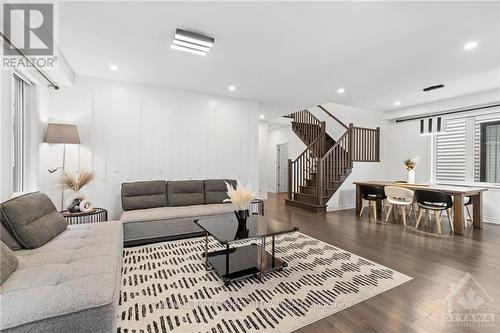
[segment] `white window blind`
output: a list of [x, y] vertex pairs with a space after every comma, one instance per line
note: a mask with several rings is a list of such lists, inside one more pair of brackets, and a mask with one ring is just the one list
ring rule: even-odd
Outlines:
[[446, 122], [446, 133], [437, 136], [436, 163], [436, 179], [442, 181], [466, 181], [466, 122], [465, 118], [460, 118], [458, 119], [451, 119]]
[[[436, 169], [435, 176], [437, 181], [456, 182], [481, 182], [481, 128], [482, 124], [496, 122], [500, 121], [500, 108], [498, 108], [474, 114], [468, 114], [461, 117], [452, 118], [446, 120], [445, 133], [437, 135], [435, 155], [436, 159]], [[499, 173], [500, 171], [496, 169], [496, 165], [500, 166], [500, 161], [496, 161], [496, 156], [500, 157], [500, 145], [494, 145], [490, 144], [488, 149], [496, 151], [488, 151], [488, 159], [483, 159], [483, 163], [489, 162], [488, 171], [490, 175]]]

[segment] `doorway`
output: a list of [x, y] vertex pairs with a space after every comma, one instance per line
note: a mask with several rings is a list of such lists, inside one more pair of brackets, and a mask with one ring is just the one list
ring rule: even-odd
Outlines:
[[277, 152], [276, 157], [277, 155], [276, 184], [276, 193], [286, 193], [288, 190], [288, 142], [283, 144], [277, 144]]

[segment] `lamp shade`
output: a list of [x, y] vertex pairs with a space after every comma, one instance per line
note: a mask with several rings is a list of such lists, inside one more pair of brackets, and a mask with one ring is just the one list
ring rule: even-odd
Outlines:
[[79, 133], [76, 125], [66, 124], [49, 123], [48, 125], [44, 142], [49, 143], [72, 144], [80, 144]]

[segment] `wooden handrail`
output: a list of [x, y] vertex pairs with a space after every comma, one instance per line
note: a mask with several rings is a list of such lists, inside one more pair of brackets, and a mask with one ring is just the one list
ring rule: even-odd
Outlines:
[[[302, 153], [298, 155], [298, 157], [294, 160], [291, 162], [293, 163], [297, 161], [302, 155], [306, 154], [309, 150], [314, 152], [314, 151], [311, 147], [316, 144], [316, 143], [322, 136], [323, 135], [319, 135], [313, 142], [304, 149]], [[319, 155], [318, 158], [320, 157]]]
[[345, 136], [349, 134], [349, 130], [345, 132], [344, 133], [336, 142], [323, 156], [322, 159], [331, 153], [342, 141]]
[[371, 131], [377, 131], [377, 129], [364, 127], [354, 126], [353, 126], [354, 128], [359, 129]]
[[318, 105], [318, 107], [328, 114], [331, 117], [335, 120], [345, 128], [348, 129], [348, 126], [341, 121], [327, 110], [322, 106], [320, 105]]

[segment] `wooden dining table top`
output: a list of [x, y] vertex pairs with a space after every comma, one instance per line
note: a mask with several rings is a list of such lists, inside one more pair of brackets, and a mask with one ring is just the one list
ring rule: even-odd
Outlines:
[[383, 186], [398, 186], [408, 188], [413, 190], [420, 189], [443, 192], [450, 194], [462, 194], [467, 196], [477, 194], [484, 191], [486, 191], [489, 189], [482, 187], [476, 187], [449, 185], [444, 185], [431, 183], [425, 184], [409, 184], [404, 182], [392, 181], [357, 181], [352, 183], [358, 185]]

